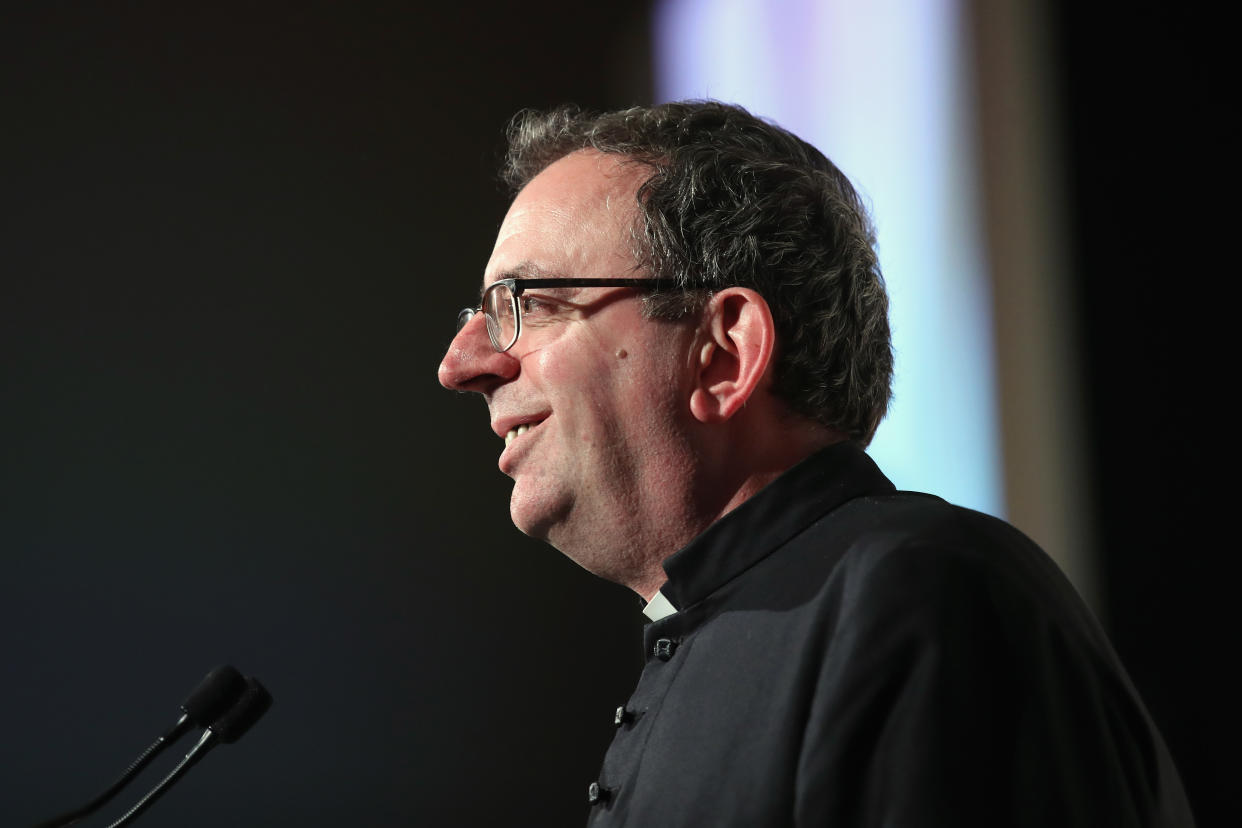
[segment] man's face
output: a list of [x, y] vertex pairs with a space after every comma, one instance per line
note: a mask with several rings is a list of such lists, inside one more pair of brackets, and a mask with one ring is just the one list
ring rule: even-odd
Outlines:
[[[626, 287], [531, 289], [525, 296], [522, 332], [514, 347], [502, 355], [491, 346], [480, 314], [456, 335], [439, 369], [444, 387], [480, 392], [488, 403], [493, 431], [508, 442], [499, 457], [499, 469], [514, 480], [510, 509], [513, 522], [525, 533], [551, 542], [586, 568], [612, 580], [627, 583], [627, 543], [640, 521], [657, 522], [679, 503], [675, 481], [692, 456], [685, 439], [692, 325], [656, 322], [642, 317], [640, 294]], [[637, 270], [630, 240], [636, 214], [635, 190], [650, 170], [638, 164], [620, 164], [618, 158], [584, 150], [561, 159], [533, 179], [517, 196], [505, 218], [485, 272], [484, 288], [500, 278], [650, 278], [650, 274]]]

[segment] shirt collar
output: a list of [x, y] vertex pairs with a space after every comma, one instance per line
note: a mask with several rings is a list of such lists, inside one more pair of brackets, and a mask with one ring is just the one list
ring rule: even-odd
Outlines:
[[663, 567], [669, 579], [643, 611], [654, 621], [702, 600], [830, 511], [857, 496], [888, 494], [896, 489], [856, 443], [844, 442], [825, 448], [797, 464], [664, 561]]
[[654, 597], [644, 606], [642, 611], [647, 618], [652, 621], [658, 621], [676, 612], [677, 608], [669, 601], [662, 591], [657, 591]]

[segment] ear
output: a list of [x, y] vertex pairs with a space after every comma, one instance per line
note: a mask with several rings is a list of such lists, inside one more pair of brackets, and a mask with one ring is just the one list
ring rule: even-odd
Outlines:
[[768, 305], [761, 295], [748, 288], [729, 287], [714, 294], [705, 311], [695, 355], [696, 382], [690, 397], [691, 414], [703, 423], [723, 422], [735, 415], [751, 398], [763, 383], [773, 360], [776, 339], [774, 322]]

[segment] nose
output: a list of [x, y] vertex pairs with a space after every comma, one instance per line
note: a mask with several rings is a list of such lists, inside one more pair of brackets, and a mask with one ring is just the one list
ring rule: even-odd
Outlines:
[[491, 344], [486, 329], [483, 314], [476, 314], [454, 337], [438, 369], [438, 378], [443, 387], [453, 390], [485, 393], [497, 384], [514, 378], [520, 366], [519, 361], [508, 353], [498, 353]]

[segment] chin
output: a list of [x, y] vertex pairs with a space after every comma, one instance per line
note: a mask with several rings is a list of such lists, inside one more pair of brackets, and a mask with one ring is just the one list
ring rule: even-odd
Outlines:
[[541, 499], [523, 496], [518, 491], [519, 487], [516, 483], [510, 504], [510, 518], [518, 530], [530, 537], [555, 544], [550, 537], [558, 521], [554, 516], [558, 513]]

